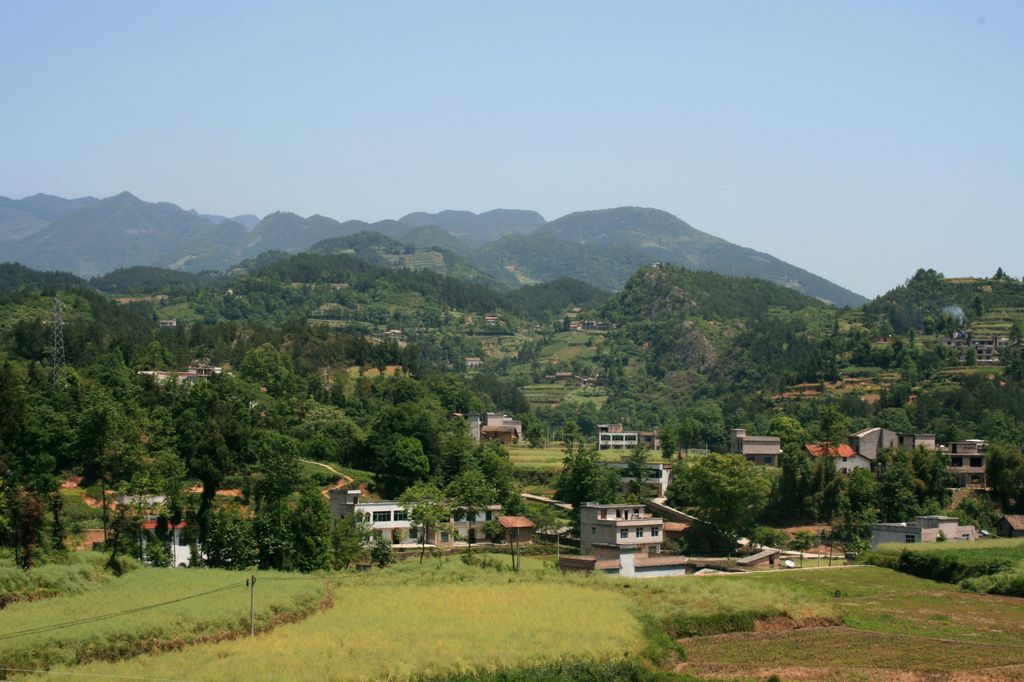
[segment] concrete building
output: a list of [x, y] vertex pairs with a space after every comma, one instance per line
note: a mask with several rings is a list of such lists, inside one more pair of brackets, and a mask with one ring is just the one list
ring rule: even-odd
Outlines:
[[1004, 537], [1024, 537], [1024, 515], [1005, 515], [998, 520], [995, 527], [997, 535]]
[[[858, 453], [849, 444], [828, 444], [828, 456], [835, 458], [837, 470], [845, 474], [850, 474], [857, 469], [871, 470], [872, 460]], [[822, 443], [806, 444], [805, 449], [811, 458], [822, 457], [826, 450], [826, 444]]]
[[[362, 491], [358, 489], [347, 490], [334, 489], [329, 492], [329, 505], [331, 516], [337, 518], [345, 518], [355, 514], [361, 515], [370, 526], [372, 533], [389, 541], [394, 545], [413, 547], [420, 545], [420, 529], [411, 524], [406, 509], [395, 500], [361, 501]], [[470, 540], [474, 543], [483, 541], [482, 525], [496, 519], [501, 509], [501, 505], [490, 505], [487, 510], [471, 516], [456, 510], [442, 529], [429, 529], [425, 545], [439, 547], [453, 546], [457, 539]]]
[[957, 487], [986, 487], [986, 441], [975, 439], [951, 442], [946, 447], [949, 459], [947, 467], [949, 471], [955, 475]]
[[638, 444], [643, 444], [649, 449], [660, 450], [661, 444], [656, 431], [625, 431], [621, 423], [614, 424], [598, 424], [598, 450], [629, 450]]
[[478, 413], [469, 413], [465, 417], [468, 424], [471, 437], [478, 442], [485, 440], [497, 440], [505, 445], [517, 444], [523, 440], [523, 431], [521, 421], [515, 420], [506, 415], [488, 412], [482, 415]]
[[848, 443], [854, 452], [870, 462], [875, 462], [882, 451], [899, 447], [899, 434], [894, 431], [880, 427], [873, 427], [855, 433], [848, 436]]
[[483, 365], [483, 361], [480, 357], [476, 356], [469, 356], [465, 358], [465, 367], [468, 369], [473, 369], [481, 367]]
[[899, 439], [898, 448], [906, 450], [914, 450], [920, 448], [931, 451], [938, 449], [935, 434], [914, 433], [902, 432], [898, 434]]
[[730, 432], [730, 453], [742, 455], [749, 462], [761, 465], [777, 466], [782, 451], [780, 438], [768, 436], [749, 436], [744, 428], [732, 428]]
[[960, 525], [959, 518], [933, 515], [931, 516], [918, 516], [915, 521], [900, 523], [881, 523], [872, 525], [872, 549], [883, 543], [903, 543], [907, 544], [939, 541], [940, 535], [948, 541], [973, 541], [979, 536], [973, 525]]
[[693, 570], [684, 556], [660, 554], [663, 535], [663, 520], [647, 513], [641, 504], [600, 504], [588, 501], [580, 510], [581, 556], [562, 557], [559, 566], [564, 570], [579, 570], [600, 571], [626, 577], [643, 578], [682, 575]]
[[[650, 473], [643, 480], [650, 488], [654, 498], [665, 498], [671, 478], [672, 466], [671, 462], [650, 462], [646, 465]], [[626, 493], [630, 491], [634, 478], [627, 476], [627, 464], [623, 462], [604, 462], [604, 466], [618, 471], [620, 475], [622, 492]]]

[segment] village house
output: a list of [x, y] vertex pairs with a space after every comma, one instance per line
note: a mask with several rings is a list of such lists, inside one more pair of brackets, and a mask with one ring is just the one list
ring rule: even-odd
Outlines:
[[663, 535], [663, 520], [648, 514], [640, 504], [600, 504], [590, 501], [580, 508], [580, 539], [581, 555], [560, 558], [560, 569], [565, 570], [599, 571], [625, 577], [642, 578], [683, 575], [692, 570], [684, 556], [660, 554]]
[[159, 320], [159, 327], [162, 329], [173, 329], [177, 327], [177, 320], [173, 318], [169, 319], [163, 319]]
[[511, 544], [515, 543], [524, 544], [528, 544], [532, 542], [535, 525], [528, 517], [522, 516], [498, 516], [498, 521], [504, 531], [503, 544]]
[[1000, 363], [1000, 356], [1010, 344], [1010, 340], [1008, 336], [989, 334], [976, 334], [966, 331], [959, 331], [944, 340], [945, 345], [957, 352], [959, 363], [964, 364], [968, 363], [970, 352], [974, 353], [975, 362], [980, 365], [994, 365]]
[[481, 367], [483, 365], [483, 361], [480, 357], [476, 356], [469, 356], [465, 358], [465, 367], [468, 369], [473, 369]]
[[[650, 489], [655, 498], [662, 498], [666, 496], [671, 477], [672, 469], [672, 462], [649, 462], [646, 466], [650, 473], [642, 480]], [[635, 479], [627, 475], [627, 464], [623, 462], [614, 462], [603, 462], [606, 467], [618, 471], [621, 481], [621, 489], [623, 493], [627, 493]]]
[[159, 530], [167, 533], [169, 537], [167, 548], [170, 554], [172, 567], [189, 567], [191, 559], [191, 548], [186, 538], [184, 521], [174, 524], [168, 523], [161, 529], [159, 519], [149, 516], [143, 522], [141, 528], [143, 532], [139, 540], [144, 552], [149, 543], [148, 534], [155, 533]]
[[470, 413], [465, 416], [471, 436], [478, 443], [487, 440], [496, 440], [504, 445], [512, 445], [523, 441], [523, 433], [522, 422], [502, 414], [488, 412], [482, 415], [478, 413]]
[[954, 517], [932, 515], [917, 517], [915, 521], [899, 523], [878, 523], [871, 526], [872, 536], [871, 549], [885, 543], [903, 543], [908, 544], [926, 542], [937, 542], [941, 538], [948, 541], [972, 541], [979, 537], [974, 525], [960, 525], [960, 520]]
[[813, 443], [805, 445], [805, 449], [811, 458], [818, 458], [824, 455], [827, 447], [828, 456], [835, 458], [837, 470], [845, 474], [850, 474], [856, 469], [871, 470], [872, 461], [857, 452], [849, 445], [844, 443], [838, 444]]
[[1004, 537], [1024, 537], [1024, 515], [1005, 515], [996, 522], [995, 528], [997, 535]]
[[598, 424], [598, 450], [629, 450], [638, 444], [644, 444], [648, 449], [659, 450], [662, 445], [656, 431], [625, 431], [621, 422], [611, 424]]
[[768, 436], [749, 436], [744, 428], [732, 428], [730, 432], [730, 453], [742, 455], [749, 462], [761, 465], [775, 466], [779, 465], [779, 458], [782, 452], [780, 438]]
[[949, 460], [947, 466], [948, 470], [956, 476], [956, 486], [961, 487], [986, 487], [986, 441], [973, 439], [948, 443], [944, 451], [948, 453]]
[[[331, 516], [335, 518], [346, 518], [354, 514], [360, 515], [370, 526], [372, 534], [385, 539], [395, 546], [410, 548], [420, 546], [420, 529], [411, 524], [406, 509], [395, 500], [361, 501], [362, 490], [332, 489], [329, 494], [329, 507]], [[425, 545], [436, 547], [450, 547], [460, 538], [475, 543], [484, 539], [483, 524], [496, 519], [502, 505], [489, 505], [483, 512], [471, 515], [455, 510], [443, 529], [428, 529]]]

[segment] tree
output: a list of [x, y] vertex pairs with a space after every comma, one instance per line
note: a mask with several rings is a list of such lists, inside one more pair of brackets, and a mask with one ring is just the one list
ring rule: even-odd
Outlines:
[[441, 490], [431, 483], [418, 483], [409, 488], [397, 500], [406, 511], [409, 519], [413, 526], [419, 529], [419, 534], [421, 547], [420, 564], [423, 560], [428, 533], [432, 530], [436, 532], [448, 524], [451, 514], [451, 510]]
[[645, 482], [651, 473], [648, 464], [649, 452], [644, 444], [638, 442], [622, 460], [626, 467], [622, 473], [624, 478], [628, 479], [628, 485], [630, 501], [645, 503], [652, 498], [650, 486]]
[[374, 540], [370, 548], [370, 557], [374, 564], [379, 568], [383, 568], [395, 562], [396, 558], [394, 550], [389, 542], [382, 537], [377, 536]]
[[391, 440], [386, 450], [378, 453], [374, 468], [378, 488], [385, 497], [392, 498], [398, 495], [408, 487], [427, 476], [430, 470], [430, 463], [423, 449], [422, 443], [416, 437], [398, 436]]
[[661, 454], [664, 459], [673, 459], [678, 449], [674, 428], [668, 425], [664, 430], [659, 433], [661, 448]]
[[257, 565], [258, 557], [252, 522], [241, 514], [237, 508], [229, 507], [217, 511], [211, 514], [207, 538], [203, 548], [206, 558], [206, 566], [243, 570]]
[[559, 476], [556, 488], [557, 499], [571, 504], [576, 512], [572, 518], [573, 528], [579, 528], [579, 508], [588, 501], [607, 503], [613, 502], [618, 495], [620, 478], [617, 472], [603, 465], [596, 450], [585, 445], [581, 441], [572, 446], [567, 446], [562, 471]]
[[806, 432], [798, 420], [792, 417], [782, 414], [774, 416], [769, 426], [768, 435], [780, 438], [782, 448], [785, 450], [789, 447], [794, 447], [802, 450], [803, 446], [807, 441], [807, 436]]
[[813, 534], [805, 529], [797, 532], [789, 542], [789, 548], [800, 552], [801, 569], [803, 566], [803, 552], [812, 547], [816, 544], [816, 540]]
[[298, 461], [299, 453], [299, 443], [293, 438], [275, 431], [263, 429], [256, 432], [250, 444], [253, 459], [259, 463], [262, 474], [256, 485], [257, 507], [267, 504], [278, 504], [295, 491], [302, 479]]
[[295, 508], [288, 517], [291, 534], [291, 547], [290, 568], [304, 572], [310, 572], [327, 568], [331, 561], [330, 541], [331, 522], [327, 502], [318, 489], [308, 486], [301, 491]]
[[472, 545], [475, 539], [475, 532], [472, 526], [476, 519], [489, 505], [493, 504], [497, 492], [480, 470], [474, 467], [466, 470], [459, 474], [447, 487], [446, 492], [456, 511], [456, 515], [465, 515], [469, 524], [467, 535], [468, 554], [471, 554]]
[[340, 570], [349, 567], [364, 557], [366, 553], [365, 545], [371, 535], [371, 529], [369, 523], [363, 518], [356, 514], [351, 515], [335, 520], [330, 536], [331, 548], [331, 567], [335, 570]]
[[811, 463], [805, 450], [802, 446], [791, 443], [784, 447], [780, 460], [781, 470], [775, 490], [775, 498], [773, 502], [774, 516], [780, 520], [804, 520], [808, 515], [807, 501], [811, 491]]
[[698, 517], [717, 528], [719, 532], [734, 539], [741, 533], [752, 529], [767, 504], [771, 486], [764, 473], [754, 465], [748, 464], [741, 456], [712, 453], [692, 463], [676, 468], [668, 493], [669, 504], [678, 507], [690, 507], [696, 509]]
[[994, 498], [998, 503], [1003, 511], [1010, 513], [1017, 513], [1024, 512], [1024, 456], [1019, 448], [997, 443], [991, 443], [988, 447], [986, 456], [987, 464], [987, 478]]
[[917, 513], [917, 500], [915, 494], [916, 486], [909, 462], [903, 457], [895, 457], [890, 461], [886, 463], [878, 489], [878, 501], [879, 515], [884, 522], [898, 522], [908, 520]]

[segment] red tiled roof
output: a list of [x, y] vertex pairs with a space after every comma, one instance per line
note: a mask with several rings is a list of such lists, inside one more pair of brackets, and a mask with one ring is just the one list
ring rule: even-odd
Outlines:
[[[143, 529], [148, 530], [155, 530], [157, 527], [157, 520], [145, 520], [142, 524]], [[185, 527], [185, 522], [183, 521], [176, 524], [177, 525], [168, 523], [167, 526], [168, 529], [174, 528], [177, 529], [181, 529]]]
[[498, 521], [502, 527], [507, 529], [520, 528], [532, 528], [536, 526], [530, 519], [524, 516], [499, 516]]
[[[830, 445], [830, 456], [838, 456], [843, 459], [847, 459], [855, 456], [856, 454], [852, 447], [847, 444], [839, 444], [838, 447], [835, 445]], [[809, 444], [805, 445], [805, 449], [811, 457], [821, 457], [825, 446], [821, 443], [815, 444]]]
[[665, 521], [663, 524], [663, 530], [666, 532], [683, 532], [687, 530], [690, 526], [690, 524], [678, 522]]
[[1013, 530], [1024, 531], [1024, 515], [1006, 515], [1002, 518], [1004, 518]]

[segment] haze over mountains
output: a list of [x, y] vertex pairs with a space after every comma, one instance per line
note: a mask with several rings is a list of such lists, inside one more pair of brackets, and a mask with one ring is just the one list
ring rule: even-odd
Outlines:
[[[537, 211], [498, 209], [478, 214], [467, 211], [420, 212], [374, 223], [355, 220], [341, 222], [318, 214], [304, 218], [289, 212], [274, 212], [261, 219], [252, 215], [229, 217], [196, 213], [168, 202], [151, 203], [126, 192], [104, 199], [89, 197], [69, 199], [40, 194], [17, 200], [0, 197], [0, 261], [17, 261], [37, 269], [67, 271], [89, 277], [132, 265], [148, 265], [193, 271], [226, 269], [243, 260], [270, 251], [300, 252], [325, 241], [373, 231], [402, 243], [409, 252], [436, 252], [434, 260], [457, 264], [460, 274], [510, 287], [571, 276], [609, 290], [619, 290], [636, 269], [656, 261], [671, 262], [688, 268], [770, 280], [840, 306], [863, 304], [864, 297], [766, 253], [742, 247], [696, 229], [669, 213], [657, 209], [628, 207], [576, 212], [548, 222]], [[393, 252], [389, 261], [408, 268], [416, 259], [395, 259]]]

